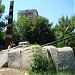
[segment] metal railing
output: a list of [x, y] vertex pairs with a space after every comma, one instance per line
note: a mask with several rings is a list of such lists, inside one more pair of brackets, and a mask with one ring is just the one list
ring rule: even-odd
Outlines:
[[58, 42], [60, 42], [64, 40], [66, 40], [75, 36], [75, 35], [74, 35], [64, 38], [54, 41], [53, 42], [42, 45], [43, 46], [52, 45]]

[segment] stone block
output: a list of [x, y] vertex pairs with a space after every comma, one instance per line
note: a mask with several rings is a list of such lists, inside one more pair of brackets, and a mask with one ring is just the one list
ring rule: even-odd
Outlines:
[[[71, 47], [67, 47], [57, 48], [53, 46], [44, 46], [43, 49], [46, 50], [45, 53], [48, 49], [47, 55], [48, 53], [49, 52], [53, 61], [53, 62], [55, 65], [57, 71], [62, 70], [73, 70], [74, 65], [75, 61], [74, 60], [74, 56], [73, 49]], [[49, 56], [50, 55], [46, 56], [49, 57]]]
[[11, 67], [19, 67], [20, 65], [20, 52], [11, 52], [13, 53], [9, 53], [8, 56], [8, 66]]
[[58, 61], [58, 70], [66, 70], [69, 69], [67, 70], [73, 69], [74, 64], [75, 60], [74, 62], [74, 56], [73, 49], [70, 47], [65, 47], [61, 48], [57, 48], [58, 52], [57, 55], [58, 53], [57, 57]]
[[30, 50], [30, 47], [22, 48], [24, 47], [20, 48], [14, 48], [14, 49], [9, 51], [8, 58], [8, 65], [9, 67], [20, 68], [25, 68], [26, 69], [30, 67], [30, 63], [32, 62], [32, 54]]
[[4, 66], [5, 62], [6, 64], [8, 60], [8, 51], [7, 50], [3, 50], [1, 51], [0, 52], [0, 67]]

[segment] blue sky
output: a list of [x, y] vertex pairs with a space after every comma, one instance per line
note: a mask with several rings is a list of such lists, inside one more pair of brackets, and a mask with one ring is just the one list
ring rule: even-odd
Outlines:
[[[37, 10], [39, 14], [40, 15], [48, 18], [50, 22], [53, 22], [54, 24], [58, 22], [58, 18], [62, 17], [60, 16], [66, 16], [67, 14], [70, 18], [73, 14], [74, 16], [74, 8], [75, 10], [74, 6], [74, 2], [75, 0], [14, 0], [14, 19], [17, 20], [17, 16], [18, 10], [34, 9], [38, 9]], [[6, 7], [5, 12], [4, 16], [5, 15], [8, 15], [9, 13], [10, 1], [12, 0], [2, 0], [2, 2], [5, 6]]]

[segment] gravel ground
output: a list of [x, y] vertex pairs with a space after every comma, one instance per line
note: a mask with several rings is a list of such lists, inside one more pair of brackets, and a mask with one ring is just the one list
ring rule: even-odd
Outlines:
[[22, 71], [18, 69], [5, 68], [1, 68], [0, 71], [0, 75], [29, 75], [26, 71]]

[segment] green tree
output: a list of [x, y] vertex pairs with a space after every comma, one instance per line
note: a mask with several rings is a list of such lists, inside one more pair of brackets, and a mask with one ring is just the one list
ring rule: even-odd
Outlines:
[[55, 40], [55, 37], [53, 32], [51, 28], [52, 24], [53, 23], [49, 23], [49, 20], [47, 18], [40, 16], [36, 17], [32, 20], [33, 27], [32, 28], [32, 34], [33, 32], [32, 37], [34, 38], [33, 42], [35, 42], [39, 44], [44, 44], [49, 43]]
[[43, 73], [48, 71], [50, 73], [55, 73], [56, 71], [56, 70], [51, 57], [50, 58], [46, 58], [48, 57], [44, 54], [46, 54], [43, 49], [42, 51], [42, 47], [39, 45], [33, 45], [31, 49], [32, 50], [33, 58], [33, 64], [31, 64], [31, 68], [33, 72], [39, 72]]
[[[73, 21], [72, 23], [72, 19], [69, 19], [68, 16], [64, 17], [64, 16], [60, 18], [58, 22], [58, 25], [57, 23], [54, 29], [55, 33], [55, 35], [57, 40], [60, 39], [68, 37], [73, 35], [73, 31], [75, 27], [74, 26]], [[57, 43], [56, 45], [59, 47], [66, 46], [70, 46], [72, 44], [70, 44], [72, 40], [72, 38], [65, 40]]]
[[2, 3], [1, 5], [2, 1], [3, 0], [0, 0], [0, 31], [2, 31], [5, 26], [5, 24], [2, 20], [2, 18], [1, 18], [5, 10], [5, 7]]
[[3, 44], [4, 40], [4, 38], [5, 32], [3, 31], [6, 25], [3, 21], [2, 19], [2, 15], [3, 15], [5, 9], [5, 5], [2, 4], [2, 0], [0, 0], [0, 44]]
[[2, 0], [0, 0], [0, 19], [3, 14], [5, 10], [5, 5], [2, 4]]
[[17, 30], [19, 35], [20, 33], [19, 37], [20, 35], [20, 40], [18, 41], [29, 41], [30, 43], [34, 43], [43, 44], [51, 42], [55, 40], [55, 37], [53, 31], [51, 29], [52, 23], [49, 23], [48, 19], [45, 18], [40, 16], [36, 17], [32, 20], [31, 21], [28, 17], [22, 16], [24, 17], [20, 17], [17, 22]]
[[19, 29], [16, 21], [14, 19], [13, 24], [13, 29], [12, 34], [13, 40], [14, 40], [16, 45], [18, 45], [18, 43], [21, 39], [20, 32], [19, 34]]
[[[71, 25], [70, 29], [72, 30], [74, 31], [72, 31], [74, 35], [75, 35], [75, 15], [74, 15], [70, 18], [71, 24]], [[69, 40], [69, 45], [73, 48], [74, 52], [75, 55], [75, 36], [74, 37]]]
[[31, 29], [32, 24], [29, 18], [24, 16], [23, 16], [19, 18], [17, 22], [17, 26], [20, 36], [20, 41], [25, 41], [29, 39], [27, 38], [29, 38], [31, 34], [30, 35]]

